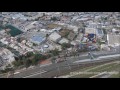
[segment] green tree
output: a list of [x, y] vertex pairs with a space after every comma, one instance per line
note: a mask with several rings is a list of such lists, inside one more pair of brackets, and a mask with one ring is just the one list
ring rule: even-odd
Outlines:
[[15, 66], [13, 67], [18, 67], [23, 64], [21, 60], [17, 60], [19, 61], [14, 61], [11, 63]]
[[37, 46], [37, 44], [33, 43], [33, 46]]
[[31, 61], [32, 66], [33, 65], [37, 65], [38, 61], [39, 60], [33, 59]]
[[31, 64], [31, 61], [28, 59], [24, 61], [24, 64], [27, 69]]
[[59, 50], [57, 49], [53, 50], [50, 50], [50, 53], [55, 56], [59, 55]]
[[55, 17], [51, 17], [51, 20], [56, 21], [58, 19]]
[[62, 44], [61, 45], [63, 50], [64, 50], [71, 47], [71, 44], [69, 43], [64, 43]]
[[34, 56], [34, 53], [32, 52], [28, 52], [26, 56], [29, 57]]
[[55, 63], [56, 58], [54, 57], [53, 56], [51, 60], [53, 64], [54, 63]]
[[107, 34], [106, 28], [105, 30], [103, 27], [103, 33], [106, 34]]
[[50, 34], [46, 34], [46, 39], [49, 35]]

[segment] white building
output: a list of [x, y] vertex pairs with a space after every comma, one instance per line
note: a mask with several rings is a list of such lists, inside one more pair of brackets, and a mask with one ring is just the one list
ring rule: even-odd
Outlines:
[[73, 33], [78, 33], [78, 29], [80, 29], [76, 26], [68, 25], [68, 27], [66, 28], [73, 30], [75, 32]]
[[49, 37], [49, 39], [55, 42], [58, 42], [59, 41], [61, 37], [57, 32], [53, 32]]
[[0, 69], [3, 69], [1, 70], [5, 69], [5, 67], [9, 64], [10, 64], [15, 60], [14, 55], [12, 52], [5, 48], [0, 48]]
[[120, 45], [120, 35], [111, 34], [107, 34], [107, 38], [108, 44], [109, 46], [113, 46]]
[[70, 42], [69, 41], [69, 40], [65, 38], [63, 38], [58, 42], [61, 44]]
[[85, 28], [85, 33], [88, 34], [96, 34], [96, 29], [94, 28]]
[[8, 41], [6, 41], [6, 38], [4, 38], [0, 40], [2, 43], [8, 45]]

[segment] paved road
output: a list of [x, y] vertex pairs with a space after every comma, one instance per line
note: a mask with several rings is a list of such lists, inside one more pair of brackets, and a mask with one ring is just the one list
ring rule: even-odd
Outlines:
[[[95, 53], [95, 57], [97, 57], [93, 60], [89, 59], [88, 55], [86, 54], [76, 57], [68, 57], [67, 56], [66, 61], [58, 63], [50, 64], [52, 65], [42, 67], [38, 66], [34, 67], [36, 68], [26, 70], [19, 73], [19, 72], [15, 74], [13, 75], [15, 76], [11, 76], [9, 77], [20, 78], [49, 78], [53, 77], [57, 75], [57, 76], [67, 73], [71, 71], [73, 71], [79, 68], [80, 67], [82, 66], [80, 65], [86, 64], [100, 62], [102, 62], [110, 60], [115, 60], [120, 58], [119, 55], [120, 57], [120, 52], [118, 51], [112, 51], [110, 52], [92, 52], [93, 54]], [[0, 77], [3, 78], [7, 77], [8, 76], [2, 75]], [[105, 56], [108, 55], [110, 56]]]
[[57, 76], [67, 73], [71, 71], [73, 71], [80, 67], [81, 65], [86, 64], [92, 63], [101, 62], [112, 60], [115, 60], [120, 58], [120, 54], [118, 55], [114, 55], [111, 57], [106, 56], [102, 56], [102, 59], [101, 57], [93, 60], [89, 59], [80, 60], [72, 61], [74, 60], [69, 60], [64, 62], [58, 63], [53, 64], [46, 67], [38, 67], [40, 66], [33, 68], [35, 69], [31, 69], [20, 73], [14, 75], [14, 78], [50, 78], [57, 75]]
[[89, 78], [108, 78], [112, 75], [106, 72], [103, 72], [97, 75], [95, 75]]

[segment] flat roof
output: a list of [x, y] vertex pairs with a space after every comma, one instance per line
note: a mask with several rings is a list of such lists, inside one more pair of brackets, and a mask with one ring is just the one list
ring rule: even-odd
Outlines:
[[37, 36], [34, 36], [31, 38], [33, 42], [34, 41], [41, 42], [45, 40], [45, 37], [39, 35], [35, 35]]
[[108, 34], [107, 36], [108, 44], [113, 44], [117, 43], [120, 44], [120, 35]]

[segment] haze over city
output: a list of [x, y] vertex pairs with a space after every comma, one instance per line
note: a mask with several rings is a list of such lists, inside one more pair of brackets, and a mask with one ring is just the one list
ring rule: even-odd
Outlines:
[[119, 78], [120, 76], [120, 12], [0, 12], [0, 78]]

